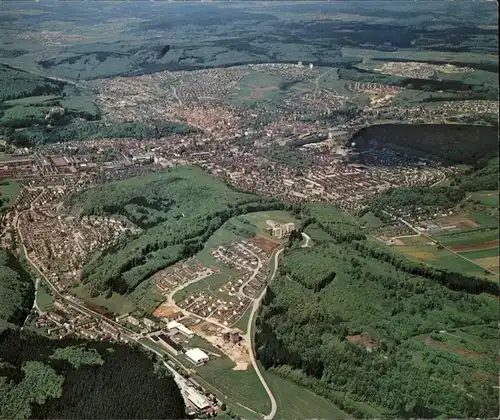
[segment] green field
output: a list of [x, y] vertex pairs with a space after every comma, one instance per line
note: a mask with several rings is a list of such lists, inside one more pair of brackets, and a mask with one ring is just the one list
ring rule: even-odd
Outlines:
[[210, 383], [227, 397], [248, 407], [260, 413], [266, 414], [270, 412], [271, 406], [269, 399], [260, 381], [253, 368], [249, 367], [246, 371], [236, 371], [232, 368], [236, 365], [228, 358], [225, 356], [219, 359], [215, 359], [204, 365], [195, 368], [199, 375]]
[[231, 276], [226, 272], [221, 272], [205, 278], [190, 285], [174, 294], [173, 298], [177, 302], [184, 299], [187, 296], [195, 292], [202, 290], [208, 290], [219, 296], [220, 295], [228, 296], [220, 293], [218, 289], [228, 282]]
[[[494, 280], [494, 276], [485, 272], [483, 268], [475, 264], [464, 259], [445, 248], [440, 249], [436, 246], [426, 245], [424, 241], [429, 242], [429, 239], [422, 237], [404, 238], [405, 244], [409, 238], [413, 241], [413, 244], [408, 246], [395, 246], [389, 247], [394, 251], [402, 254], [411, 260], [423, 263], [433, 267], [462, 273], [474, 276], [483, 277]], [[417, 241], [422, 241], [419, 245]]]
[[12, 180], [0, 180], [0, 214], [9, 210], [13, 202], [19, 193], [20, 191], [20, 186], [16, 181]]
[[498, 191], [479, 191], [481, 192], [476, 192], [470, 193], [470, 200], [472, 201], [476, 201], [487, 206], [496, 207], [500, 206], [499, 205], [499, 196]]
[[375, 229], [380, 227], [384, 225], [384, 222], [377, 217], [371, 212], [367, 212], [369, 213], [364, 214], [359, 220], [362, 225], [370, 229]]
[[498, 219], [496, 219], [492, 217], [482, 213], [473, 213], [468, 215], [468, 218], [479, 224], [480, 226], [485, 227], [498, 227]]
[[278, 410], [275, 418], [284, 420], [295, 419], [305, 419], [309, 418], [330, 419], [340, 420], [350, 418], [347, 414], [342, 411], [332, 403], [308, 390], [293, 383], [274, 374], [269, 371], [265, 371], [264, 376], [277, 402]]
[[465, 231], [454, 233], [450, 233], [435, 235], [435, 238], [441, 243], [446, 246], [454, 246], [466, 244], [469, 245], [481, 244], [481, 243], [489, 241], [498, 240], [499, 236], [499, 232], [498, 229], [482, 229], [478, 230]]
[[495, 257], [498, 257], [499, 253], [499, 249], [497, 248], [493, 248], [489, 249], [481, 250], [461, 253], [459, 254], [471, 260], [476, 259]]
[[45, 312], [50, 311], [53, 305], [54, 301], [54, 297], [49, 293], [45, 284], [40, 284], [36, 292], [36, 300], [37, 304], [40, 309], [41, 310]]

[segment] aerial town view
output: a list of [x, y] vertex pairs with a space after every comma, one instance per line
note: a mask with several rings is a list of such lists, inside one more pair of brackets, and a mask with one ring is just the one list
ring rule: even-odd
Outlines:
[[62, 418], [117, 419], [199, 419], [495, 418], [499, 415], [498, 350], [499, 249], [498, 126], [498, 6], [490, 1], [389, 2], [384, 0], [239, 2], [115, 1], [68, 2], [44, 0], [35, 2], [1, 2], [0, 9], [0, 419]]

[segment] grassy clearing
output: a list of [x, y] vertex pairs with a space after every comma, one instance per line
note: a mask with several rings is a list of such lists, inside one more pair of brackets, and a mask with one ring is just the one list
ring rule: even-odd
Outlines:
[[232, 327], [235, 328], [240, 329], [244, 335], [247, 331], [248, 323], [251, 313], [252, 305], [250, 305], [243, 315]]
[[93, 306], [100, 306], [115, 314], [119, 315], [132, 312], [136, 309], [136, 305], [127, 297], [114, 292], [110, 298], [106, 298], [104, 295], [100, 295], [94, 298], [91, 297], [88, 288], [84, 285], [80, 285], [70, 289], [70, 292], [83, 299], [87, 303]]
[[228, 357], [221, 357], [223, 358], [211, 360], [208, 364], [195, 368], [199, 375], [223, 393], [227, 398], [240, 403], [260, 413], [268, 414], [271, 408], [269, 399], [253, 368], [249, 368], [245, 371], [236, 371], [232, 369], [235, 365]]
[[491, 248], [493, 249], [489, 249], [460, 253], [460, 255], [464, 256], [464, 257], [472, 260], [477, 259], [483, 258], [498, 257], [499, 253], [499, 249], [497, 248]]
[[372, 212], [368, 212], [359, 219], [360, 223], [364, 226], [370, 229], [375, 229], [384, 226], [384, 222], [373, 214]]
[[4, 212], [9, 210], [12, 204], [16, 198], [20, 191], [20, 186], [16, 181], [12, 180], [0, 180], [0, 214]]
[[342, 411], [332, 403], [306, 389], [295, 384], [272, 373], [267, 371], [264, 376], [277, 401], [278, 409], [275, 419], [294, 419], [315, 418], [334, 419], [338, 420], [348, 418], [348, 415]]
[[45, 285], [44, 284], [40, 284], [37, 290], [36, 295], [36, 299], [37, 305], [42, 311], [46, 312], [51, 310], [53, 306], [54, 300], [53, 296], [49, 293]]

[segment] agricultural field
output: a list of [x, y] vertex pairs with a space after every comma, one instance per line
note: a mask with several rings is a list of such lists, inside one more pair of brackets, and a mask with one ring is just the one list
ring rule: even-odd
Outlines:
[[[442, 235], [431, 238], [423, 235], [412, 235], [392, 238], [391, 243], [391, 249], [404, 255], [411, 260], [429, 265], [438, 268], [458, 272], [469, 275], [484, 278], [494, 281], [498, 278], [494, 273], [499, 271], [495, 270], [488, 266], [482, 264], [475, 259], [467, 257], [467, 253], [460, 253], [451, 246], [447, 245], [441, 241]], [[464, 236], [460, 236], [463, 240], [467, 241]], [[485, 270], [485, 268], [494, 272], [492, 273]], [[497, 252], [497, 248], [493, 248], [493, 251]], [[461, 234], [466, 236], [466, 233]]]

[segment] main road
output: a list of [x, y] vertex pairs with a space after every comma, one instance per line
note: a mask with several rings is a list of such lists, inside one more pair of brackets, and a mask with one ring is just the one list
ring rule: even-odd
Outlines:
[[[248, 321], [246, 333], [244, 337], [250, 345], [250, 349], [249, 353], [252, 365], [271, 402], [271, 412], [263, 418], [266, 420], [272, 420], [276, 414], [277, 410], [277, 403], [273, 394], [265, 380], [257, 363], [253, 333], [252, 329], [255, 316], [260, 306], [262, 300], [267, 290], [267, 285], [258, 297], [253, 302], [250, 316]], [[268, 284], [273, 280], [277, 272], [279, 255], [283, 252], [283, 247], [274, 254], [274, 268], [272, 274], [268, 280]]]

